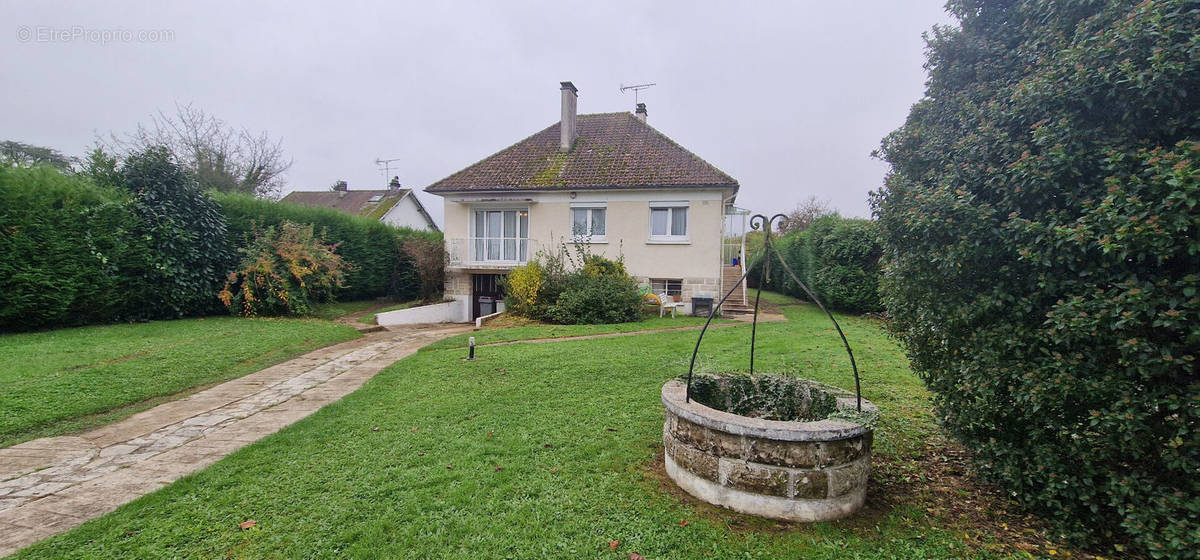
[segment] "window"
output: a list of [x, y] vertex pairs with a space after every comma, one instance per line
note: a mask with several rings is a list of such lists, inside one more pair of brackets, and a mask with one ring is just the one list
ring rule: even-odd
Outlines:
[[650, 283], [654, 294], [659, 295], [665, 293], [678, 299], [682, 294], [682, 281], [678, 279], [650, 279]]
[[367, 201], [370, 203], [374, 203], [382, 201], [383, 195], [380, 195], [376, 194], [378, 195], [374, 195]]
[[473, 261], [495, 261], [526, 262], [528, 258], [528, 210], [475, 210], [474, 215], [474, 228], [471, 242]]
[[571, 211], [571, 229], [573, 238], [587, 238], [586, 240], [592, 242], [604, 242], [606, 234], [606, 207], [601, 204], [592, 205], [586, 204], [572, 204]]
[[652, 202], [650, 210], [650, 239], [660, 241], [687, 241], [688, 208], [687, 203], [658, 203]]

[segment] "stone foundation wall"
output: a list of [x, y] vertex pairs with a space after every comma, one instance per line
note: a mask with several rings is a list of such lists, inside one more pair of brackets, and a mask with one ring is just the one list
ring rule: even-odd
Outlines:
[[466, 296], [471, 296], [471, 277], [470, 273], [458, 271], [447, 271], [445, 275], [444, 286], [444, 294], [448, 297], [457, 295]]
[[[681, 279], [681, 302], [690, 302], [694, 295], [705, 295], [717, 299], [721, 296], [720, 289], [719, 278], [686, 277]], [[635, 279], [642, 284], [650, 284], [651, 279], [647, 276], [635, 276]]]
[[[744, 513], [792, 521], [822, 521], [850, 515], [863, 505], [869, 472], [873, 431], [863, 425], [837, 420], [825, 420], [814, 422], [780, 422], [743, 417], [711, 409], [694, 401], [685, 403], [686, 389], [682, 383], [672, 381], [663, 387], [663, 400], [666, 410], [663, 438], [667, 472], [684, 490], [705, 501]], [[875, 407], [864, 400], [863, 409]]]

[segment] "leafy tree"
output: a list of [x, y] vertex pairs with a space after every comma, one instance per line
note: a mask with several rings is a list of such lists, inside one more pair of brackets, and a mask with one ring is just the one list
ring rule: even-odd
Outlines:
[[15, 141], [0, 141], [0, 160], [6, 161], [10, 165], [31, 166], [41, 164], [49, 165], [60, 170], [70, 170], [74, 162], [73, 159], [52, 148], [37, 146]]
[[273, 139], [265, 132], [253, 133], [245, 129], [235, 129], [220, 119], [190, 105], [177, 105], [173, 116], [161, 111], [152, 116], [150, 124], [139, 124], [135, 132], [123, 137], [113, 134], [106, 140], [102, 140], [108, 150], [123, 154], [142, 152], [155, 147], [166, 147], [181, 165], [192, 173], [202, 190], [216, 190], [222, 192], [237, 192], [262, 197], [272, 197], [278, 194], [284, 183], [284, 174], [291, 165], [282, 148], [282, 140]]
[[1200, 546], [1200, 382], [1196, 365], [1200, 342], [1200, 7], [1186, 0], [1133, 2], [952, 0], [948, 6], [961, 25], [936, 28], [928, 39], [928, 89], [903, 126], [885, 139], [881, 153], [893, 170], [872, 201], [887, 247], [881, 289], [894, 331], [935, 396], [937, 411], [946, 428], [976, 452], [981, 473], [1010, 490], [1071, 538], [1137, 549], [1154, 557], [1190, 558]]
[[152, 147], [127, 157], [119, 168], [120, 186], [132, 194], [136, 211], [141, 219], [139, 233], [151, 241], [155, 250], [153, 267], [145, 279], [143, 292], [137, 294], [143, 318], [175, 317], [206, 314], [218, 310], [216, 295], [227, 272], [234, 267], [234, 255], [226, 235], [227, 225], [219, 205], [202, 191], [190, 173], [175, 162], [170, 152], [164, 147]]

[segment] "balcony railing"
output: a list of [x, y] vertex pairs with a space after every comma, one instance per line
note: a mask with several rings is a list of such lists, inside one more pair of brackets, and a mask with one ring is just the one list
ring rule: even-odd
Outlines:
[[489, 238], [474, 237], [470, 238], [451, 238], [446, 240], [449, 267], [509, 268], [526, 263], [543, 246], [538, 241], [527, 238]]

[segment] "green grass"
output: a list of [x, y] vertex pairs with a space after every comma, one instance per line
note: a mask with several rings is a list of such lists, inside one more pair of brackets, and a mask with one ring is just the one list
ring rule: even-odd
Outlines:
[[313, 304], [310, 316], [314, 318], [329, 320], [333, 320], [349, 314], [362, 313], [375, 306], [379, 305], [379, 301], [373, 299], [356, 301]]
[[[632, 551], [649, 558], [922, 558], [993, 557], [992, 553], [964, 545], [950, 518], [927, 513], [927, 504], [897, 495], [881, 495], [876, 477], [895, 471], [919, 469], [913, 459], [939, 433], [930, 419], [928, 395], [895, 345], [868, 319], [840, 317], [863, 371], [864, 394], [883, 410], [875, 441], [876, 465], [866, 511], [846, 521], [788, 526], [735, 514], [684, 497], [661, 476], [662, 383], [685, 372], [697, 331], [486, 348], [474, 362], [464, 362], [461, 351], [424, 350], [387, 368], [352, 395], [206, 469], [69, 532], [26, 549], [18, 558], [227, 558], [627, 558]], [[840, 342], [822, 313], [810, 306], [787, 306], [789, 322], [760, 324], [757, 363], [761, 370], [794, 373], [852, 390], [853, 379]], [[707, 370], [745, 369], [748, 361], [748, 325], [709, 331], [698, 362]], [[240, 531], [239, 522], [257, 519], [257, 527]], [[616, 553], [609, 551], [609, 540], [621, 541]]]
[[64, 434], [111, 422], [147, 408], [174, 394], [199, 386], [238, 377], [315, 348], [358, 336], [352, 328], [323, 321], [285, 319], [212, 318], [84, 327], [33, 333], [0, 335], [0, 448], [38, 437]]
[[359, 322], [372, 325], [377, 323], [376, 314], [392, 311], [406, 309], [414, 306], [421, 302], [417, 301], [410, 301], [384, 307], [375, 311], [360, 317]]
[[[641, 321], [624, 323], [593, 325], [549, 325], [485, 327], [478, 331], [445, 339], [426, 347], [428, 349], [464, 348], [468, 346], [468, 337], [476, 337], [476, 345], [523, 340], [549, 338], [559, 338], [677, 328], [704, 326], [706, 317], [678, 316], [672, 319], [669, 315], [661, 318], [654, 314], [645, 316]], [[734, 322], [727, 319], [714, 319], [714, 325]]]

